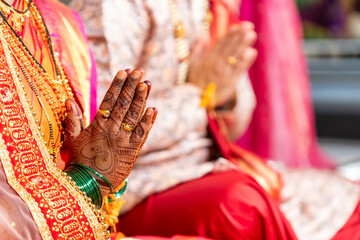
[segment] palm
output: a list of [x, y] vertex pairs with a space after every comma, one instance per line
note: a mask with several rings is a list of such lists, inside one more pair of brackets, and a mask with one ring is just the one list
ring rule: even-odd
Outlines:
[[[129, 174], [139, 154], [153, 123], [156, 112], [154, 109], [148, 108], [143, 116], [144, 110], [148, 93], [148, 86], [144, 83], [139, 83], [143, 74], [139, 71], [133, 71], [130, 76], [130, 72], [120, 71], [115, 78], [99, 108], [103, 110], [109, 110], [111, 113], [109, 118], [105, 118], [98, 112], [91, 124], [76, 137], [74, 133], [69, 145], [70, 153], [70, 158], [73, 162], [82, 164], [91, 168], [106, 178], [113, 186], [117, 186], [121, 184]], [[103, 192], [109, 192], [109, 187], [100, 179], [96, 179], [98, 180]], [[125, 131], [123, 124], [133, 127], [134, 131]], [[71, 123], [71, 117], [66, 126], [75, 126], [76, 125]]]

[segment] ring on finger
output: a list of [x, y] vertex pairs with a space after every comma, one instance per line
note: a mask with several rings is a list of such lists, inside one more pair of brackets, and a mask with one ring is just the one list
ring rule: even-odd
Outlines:
[[228, 63], [233, 66], [237, 64], [237, 59], [233, 56], [227, 56], [226, 59], [227, 63]]
[[99, 109], [98, 112], [105, 118], [109, 118], [111, 113], [109, 110], [105, 110]]
[[122, 125], [123, 129], [127, 132], [131, 133], [133, 131], [133, 127], [129, 124], [123, 122]]

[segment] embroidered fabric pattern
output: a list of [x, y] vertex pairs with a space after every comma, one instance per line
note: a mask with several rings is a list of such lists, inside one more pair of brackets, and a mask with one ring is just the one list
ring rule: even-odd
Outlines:
[[[8, 41], [12, 49], [15, 53], [24, 74], [28, 79], [28, 75], [32, 76], [33, 78], [34, 83], [29, 83], [33, 86], [35, 83], [38, 89], [44, 97], [50, 107], [59, 128], [62, 132], [62, 122], [64, 119], [64, 114], [65, 108], [64, 104], [66, 99], [73, 98], [73, 94], [65, 73], [59, 61], [58, 56], [51, 42], [48, 32], [41, 15], [35, 4], [31, 1], [27, 1], [28, 6], [24, 12], [19, 12], [1, 1], [0, 7], [2, 11], [0, 14], [3, 19], [8, 23], [8, 28], [5, 28], [5, 37]], [[19, 36], [21, 36], [25, 19], [29, 21], [33, 20], [44, 42], [47, 43], [50, 50], [56, 71], [56, 75], [55, 79], [50, 76], [31, 54]], [[53, 125], [49, 122], [51, 140], [51, 154], [54, 158], [55, 163], [57, 160], [57, 156], [61, 147], [61, 143], [55, 148], [55, 140], [53, 134]], [[4, 12], [7, 18], [3, 15]]]
[[104, 228], [107, 226], [101, 226], [92, 209], [81, 192], [74, 187], [75, 183], [66, 178], [66, 174], [61, 172], [54, 164], [44, 141], [41, 136], [31, 112], [30, 107], [26, 100], [23, 81], [18, 73], [15, 59], [8, 43], [10, 39], [6, 37], [7, 25], [1, 18], [0, 25], [0, 90], [0, 137], [0, 148], [1, 158], [8, 181], [28, 206], [42, 235], [43, 239], [105, 239]]

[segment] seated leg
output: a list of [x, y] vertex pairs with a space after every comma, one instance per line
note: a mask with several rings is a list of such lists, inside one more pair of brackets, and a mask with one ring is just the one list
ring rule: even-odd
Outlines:
[[252, 178], [247, 175], [240, 172], [231, 171], [222, 173], [210, 174], [194, 181], [187, 182], [161, 193], [150, 196], [148, 199], [120, 218], [119, 226], [121, 231], [130, 236], [135, 235], [153, 235], [170, 237], [176, 234], [201, 236], [218, 239], [296, 239], [293, 231], [276, 204]]

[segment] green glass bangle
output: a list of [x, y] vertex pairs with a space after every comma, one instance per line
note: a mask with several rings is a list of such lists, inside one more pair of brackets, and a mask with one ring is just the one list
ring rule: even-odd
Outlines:
[[98, 209], [101, 208], [102, 204], [103, 204], [103, 200], [100, 188], [96, 180], [93, 175], [92, 175], [84, 168], [80, 166], [72, 165], [67, 169], [64, 171], [71, 177], [73, 181], [75, 181], [77, 185], [81, 190], [85, 192], [87, 196], [91, 199], [93, 203]]
[[93, 173], [97, 176], [101, 178], [109, 187], [110, 188], [110, 192], [114, 191], [113, 190], [113, 186], [112, 185], [107, 179], [97, 172], [89, 167], [85, 165], [77, 163], [70, 163], [70, 165], [76, 165], [84, 168]]
[[77, 184], [80, 188], [80, 189], [86, 193], [88, 197], [90, 197], [97, 208], [100, 208], [102, 205], [102, 197], [100, 189], [96, 180], [91, 174], [84, 169], [78, 166], [70, 166], [66, 171], [72, 178]]
[[74, 178], [74, 180], [84, 192], [86, 192], [87, 196], [90, 197], [97, 208], [101, 208], [102, 204], [102, 196], [100, 188], [95, 178], [85, 169], [79, 166], [72, 166], [72, 170], [73, 170], [70, 175]]
[[[96, 189], [94, 190], [90, 184], [91, 183], [93, 183], [93, 178], [92, 180], [91, 182], [87, 181], [86, 177], [87, 178], [90, 178], [90, 174], [88, 172], [84, 172], [84, 175], [86, 176], [81, 175], [81, 172], [85, 170], [80, 168], [76, 170], [80, 173], [77, 180], [83, 187], [88, 196], [92, 199], [95, 205], [99, 205], [97, 204], [100, 200], [99, 194], [95, 194], [98, 193], [100, 190], [98, 186], [98, 184], [94, 184]], [[92, 179], [93, 177], [91, 175]]]
[[118, 199], [120, 199], [126, 190], [127, 188], [128, 179], [125, 180], [125, 185], [118, 191], [114, 193], [114, 196]]
[[[126, 190], [127, 188], [128, 179], [125, 180], [125, 185], [118, 191], [112, 194], [116, 197], [116, 199], [120, 199]], [[110, 202], [114, 201], [110, 198], [108, 198], [108, 201]]]

